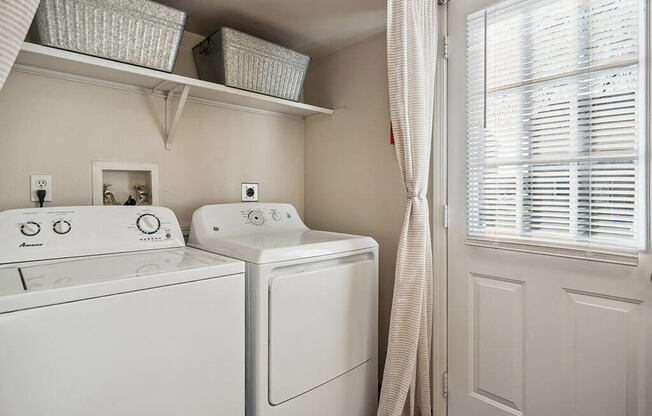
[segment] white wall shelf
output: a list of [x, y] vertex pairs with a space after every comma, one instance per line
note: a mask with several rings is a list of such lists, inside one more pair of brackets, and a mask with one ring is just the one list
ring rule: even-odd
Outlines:
[[[186, 101], [204, 103], [242, 110], [299, 118], [317, 114], [333, 115], [333, 110], [254, 93], [204, 81], [99, 58], [25, 42], [22, 46], [14, 66], [14, 70], [103, 86], [159, 95], [167, 97], [165, 134], [166, 148], [170, 149], [178, 121]], [[175, 111], [171, 111], [172, 101], [179, 101]], [[178, 92], [181, 98], [175, 98]]]

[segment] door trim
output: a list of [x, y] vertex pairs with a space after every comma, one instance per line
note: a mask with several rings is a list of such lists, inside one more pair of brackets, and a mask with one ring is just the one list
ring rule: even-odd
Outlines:
[[432, 188], [432, 238], [433, 260], [433, 311], [432, 346], [432, 407], [434, 416], [447, 416], [447, 402], [444, 392], [447, 367], [447, 251], [446, 206], [448, 202], [447, 185], [447, 99], [447, 60], [445, 56], [445, 40], [448, 32], [447, 23], [447, 5], [441, 5], [439, 9], [439, 41], [435, 85], [432, 148], [432, 168], [431, 172]]

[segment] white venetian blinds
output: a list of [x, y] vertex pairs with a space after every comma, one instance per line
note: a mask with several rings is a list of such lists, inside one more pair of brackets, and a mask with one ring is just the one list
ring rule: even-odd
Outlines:
[[645, 215], [645, 79], [643, 59], [645, 24], [642, 0], [521, 0], [504, 2], [467, 16], [467, 207], [469, 239], [529, 243], [637, 251], [644, 245]]

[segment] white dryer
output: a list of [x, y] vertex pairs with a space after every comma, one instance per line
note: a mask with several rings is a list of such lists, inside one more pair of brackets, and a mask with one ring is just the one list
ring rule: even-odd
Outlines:
[[61, 207], [12, 210], [0, 213], [0, 416], [113, 416], [244, 415], [244, 262], [186, 247], [175, 215], [169, 209], [157, 207]]
[[246, 261], [247, 321], [247, 416], [369, 416], [377, 414], [377, 329], [378, 245], [372, 238], [352, 235], [309, 230], [303, 223], [294, 207], [287, 204], [247, 203], [203, 206], [193, 214], [189, 245]]

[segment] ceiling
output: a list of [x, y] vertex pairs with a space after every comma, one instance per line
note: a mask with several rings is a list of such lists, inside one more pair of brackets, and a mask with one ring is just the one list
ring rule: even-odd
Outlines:
[[158, 0], [159, 2], [188, 12], [186, 30], [201, 35], [208, 36], [222, 26], [227, 26], [265, 39], [315, 57], [327, 55], [374, 35], [385, 31], [386, 23], [386, 0]]

